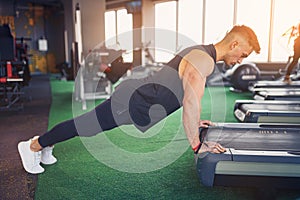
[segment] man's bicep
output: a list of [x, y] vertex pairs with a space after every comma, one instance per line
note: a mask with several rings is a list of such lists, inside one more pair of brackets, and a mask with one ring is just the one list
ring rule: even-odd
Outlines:
[[203, 77], [195, 67], [194, 67], [190, 65], [192, 64], [188, 63], [185, 70], [185, 73], [183, 73], [183, 84], [185, 93], [184, 96], [190, 98], [196, 98], [199, 100], [200, 100], [204, 92], [205, 82], [205, 77]]

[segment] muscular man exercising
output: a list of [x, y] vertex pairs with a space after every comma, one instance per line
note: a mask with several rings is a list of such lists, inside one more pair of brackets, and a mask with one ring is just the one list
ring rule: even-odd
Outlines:
[[[35, 174], [41, 173], [45, 170], [39, 163], [52, 164], [56, 162], [56, 158], [52, 154], [52, 146], [57, 143], [70, 139], [76, 136], [92, 136], [104, 131], [126, 124], [132, 124], [140, 130], [145, 131], [161, 120], [165, 117], [183, 106], [183, 111], [182, 116], [184, 129], [188, 140], [195, 154], [204, 152], [221, 153], [226, 149], [219, 144], [214, 142], [206, 142], [205, 146], [200, 143], [198, 135], [198, 128], [213, 125], [211, 121], [207, 120], [200, 120], [201, 106], [201, 100], [204, 93], [206, 80], [207, 76], [211, 74], [217, 61], [223, 61], [228, 65], [234, 65], [241, 62], [254, 51], [260, 53], [260, 46], [256, 35], [252, 29], [243, 25], [233, 27], [222, 40], [215, 44], [205, 45], [198, 45], [187, 48], [182, 51], [171, 60], [157, 73], [148, 77], [140, 79], [132, 79], [124, 81], [116, 88], [110, 99], [106, 100], [91, 111], [75, 118], [62, 122], [44, 134], [19, 143], [18, 148], [24, 168], [27, 172]], [[165, 112], [161, 112], [161, 108], [153, 106], [158, 104], [164, 107]], [[96, 124], [90, 121], [96, 119]]]

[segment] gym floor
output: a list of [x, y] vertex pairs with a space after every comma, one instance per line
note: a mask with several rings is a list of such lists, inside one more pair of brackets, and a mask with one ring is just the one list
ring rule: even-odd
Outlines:
[[[61, 121], [68, 119], [83, 111], [78, 109], [74, 111], [77, 102], [72, 102], [74, 83], [70, 81], [60, 81], [52, 77], [41, 75], [43, 76], [33, 76], [32, 84], [28, 88], [28, 96], [32, 97], [31, 101], [25, 102], [23, 111], [17, 112], [5, 112], [0, 115], [1, 122], [0, 126], [1, 134], [0, 181], [0, 193], [1, 199], [119, 199], [250, 199], [257, 199], [256, 189], [250, 188], [216, 187], [209, 188], [202, 185], [197, 176], [193, 152], [189, 148], [177, 159], [169, 165], [160, 169], [144, 173], [134, 173], [124, 172], [106, 165], [95, 158], [86, 148], [86, 141], [99, 139], [104, 135], [117, 146], [129, 152], [150, 152], [161, 148], [172, 140], [174, 131], [178, 125], [178, 120], [181, 116], [180, 110], [168, 117], [166, 125], [158, 134], [148, 138], [138, 138], [127, 135], [118, 128], [85, 140], [79, 137], [57, 144], [54, 149], [54, 153], [59, 162], [52, 166], [44, 166], [46, 171], [39, 175], [30, 175], [24, 171], [16, 148], [18, 141], [31, 137], [37, 134], [41, 134]], [[229, 88], [213, 87], [207, 88], [203, 101], [202, 119], [216, 119], [213, 121], [220, 121], [225, 118], [225, 122], [236, 122], [232, 112], [235, 99], [250, 99], [252, 94], [246, 93], [239, 94], [230, 92]], [[276, 199], [296, 199], [300, 197], [300, 192], [291, 190], [278, 190]], [[111, 152], [108, 160], [114, 160], [114, 152], [99, 146], [99, 151]], [[137, 163], [133, 164], [137, 166], [147, 165], [147, 163]], [[225, 93], [225, 99], [215, 95]], [[93, 106], [93, 102], [88, 106], [90, 110]], [[225, 102], [226, 106], [222, 108], [220, 106]]]
[[20, 140], [26, 140], [39, 133], [47, 130], [48, 126], [48, 121], [49, 111], [51, 104], [51, 90], [49, 82], [49, 75], [39, 75], [37, 76], [33, 76], [29, 86], [24, 88], [25, 94], [23, 98], [24, 110], [18, 111], [0, 111], [0, 152], [1, 150], [0, 159], [0, 199], [33, 199], [35, 194], [35, 189], [38, 177], [37, 175], [32, 175], [25, 172], [20, 161], [20, 158], [18, 154], [17, 145]]

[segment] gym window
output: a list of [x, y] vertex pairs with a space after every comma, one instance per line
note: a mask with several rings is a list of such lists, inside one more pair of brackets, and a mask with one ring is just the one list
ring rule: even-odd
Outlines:
[[[247, 0], [179, 0], [175, 1], [161, 3], [157, 3], [156, 7], [160, 6], [160, 11], [156, 13], [155, 17], [159, 19], [160, 28], [164, 28], [160, 25], [166, 23], [161, 20], [168, 19], [171, 24], [178, 23], [177, 28], [173, 28], [174, 31], [178, 30], [176, 34], [182, 34], [188, 36], [197, 43], [203, 44], [214, 43], [223, 37], [226, 32], [235, 24], [244, 24], [249, 26], [254, 29], [259, 39], [261, 46], [261, 51], [260, 55], [252, 54], [246, 60], [258, 62], [286, 62], [289, 56], [293, 54], [293, 39], [288, 44], [288, 37], [281, 36], [292, 26], [297, 25], [300, 21], [299, 12], [300, 0], [289, 0], [288, 3], [284, 0], [265, 0], [267, 1], [255, 0], [251, 1], [251, 3]], [[175, 12], [178, 16], [178, 22], [176, 22], [176, 14], [173, 19], [165, 18], [165, 13]], [[183, 43], [178, 36], [177, 41], [173, 41], [176, 45], [175, 50], [183, 46]], [[167, 4], [165, 6], [158, 4]], [[175, 6], [178, 2], [178, 7]]]
[[[107, 48], [111, 48], [116, 50], [121, 49], [127, 50], [131, 50], [133, 49], [133, 38], [132, 29], [133, 25], [132, 14], [128, 14], [126, 9], [121, 9], [119, 10], [109, 11], [105, 12], [105, 44]], [[123, 55], [124, 62], [132, 62], [133, 58], [133, 56], [132, 51], [129, 51]]]

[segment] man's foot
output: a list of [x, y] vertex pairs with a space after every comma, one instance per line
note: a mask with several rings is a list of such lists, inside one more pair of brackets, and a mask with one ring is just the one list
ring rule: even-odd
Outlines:
[[42, 149], [41, 159], [41, 163], [46, 164], [44, 165], [49, 165], [53, 164], [57, 162], [57, 160], [53, 155], [52, 153], [53, 151], [54, 146], [48, 146], [50, 147], [46, 147]]
[[290, 77], [285, 77], [283, 81], [283, 82], [287, 84], [291, 84], [292, 81], [291, 81]]
[[34, 152], [30, 149], [30, 145], [32, 140], [30, 139], [31, 140], [20, 142], [18, 145], [18, 149], [22, 162], [24, 169], [29, 173], [34, 174], [38, 174], [44, 172], [44, 168], [40, 166], [41, 156], [41, 151], [35, 152]]

